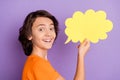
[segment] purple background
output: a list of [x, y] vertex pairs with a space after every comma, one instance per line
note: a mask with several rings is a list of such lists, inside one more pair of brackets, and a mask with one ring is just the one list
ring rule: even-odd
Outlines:
[[101, 41], [97, 44], [91, 44], [91, 48], [85, 58], [85, 64], [86, 80], [120, 80], [120, 61], [119, 63], [120, 57], [120, 46], [119, 48], [120, 42], [120, 14], [120, 10], [119, 6], [120, 1], [118, 0], [0, 0], [0, 80], [21, 80], [21, 76], [23, 67], [26, 57], [24, 54], [21, 46], [17, 39], [18, 37], [18, 29], [22, 26], [24, 18], [29, 12], [34, 11], [39, 9], [43, 9], [47, 10], [57, 17], [56, 18], [59, 20], [60, 26], [60, 32], [57, 40], [53, 47], [49, 52], [48, 56], [51, 62], [54, 67], [62, 76], [66, 78], [66, 80], [73, 80], [74, 75], [76, 67], [77, 50], [76, 46], [80, 43], [73, 44], [75, 43], [70, 42], [69, 44], [65, 45], [64, 42], [66, 41], [67, 37], [64, 32], [65, 27], [64, 23], [66, 18], [67, 18], [71, 17], [74, 12], [78, 10], [84, 12], [89, 9], [100, 10], [104, 10], [107, 14], [107, 18], [111, 20], [113, 22], [114, 26], [112, 31], [108, 33], [108, 37], [105, 41]]

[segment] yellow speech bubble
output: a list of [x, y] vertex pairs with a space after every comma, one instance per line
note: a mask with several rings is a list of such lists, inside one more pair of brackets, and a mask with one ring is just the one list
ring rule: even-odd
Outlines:
[[113, 26], [112, 22], [110, 20], [106, 19], [106, 14], [105, 12], [100, 10], [101, 11], [97, 11], [95, 12], [94, 10], [90, 9], [88, 10], [84, 13], [80, 12], [81, 11], [77, 11], [73, 14], [72, 18], [67, 18], [65, 22], [66, 27], [65, 32], [65, 33], [68, 37], [68, 38], [65, 43], [66, 44], [72, 40], [72, 42], [76, 43], [77, 42], [79, 41], [82, 42], [86, 39], [90, 40], [92, 43], [96, 43], [100, 40], [99, 39], [103, 40], [107, 38], [107, 32], [110, 32], [112, 30]]

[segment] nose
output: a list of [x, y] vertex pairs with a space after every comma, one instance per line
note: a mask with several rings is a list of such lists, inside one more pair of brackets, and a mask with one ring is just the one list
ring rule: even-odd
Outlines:
[[46, 30], [46, 36], [51, 36], [51, 31], [50, 30]]

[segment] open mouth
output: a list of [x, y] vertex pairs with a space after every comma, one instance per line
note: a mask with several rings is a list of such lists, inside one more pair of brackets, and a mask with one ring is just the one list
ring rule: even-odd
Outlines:
[[46, 40], [42, 40], [47, 43], [51, 43], [52, 41], [52, 39], [44, 39]]

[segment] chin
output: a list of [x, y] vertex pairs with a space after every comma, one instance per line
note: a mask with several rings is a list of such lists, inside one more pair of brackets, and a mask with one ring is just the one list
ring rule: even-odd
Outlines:
[[47, 48], [49, 49], [53, 48], [51, 47]]
[[52, 46], [50, 46], [48, 47], [47, 45], [46, 50], [48, 50], [52, 48]]

